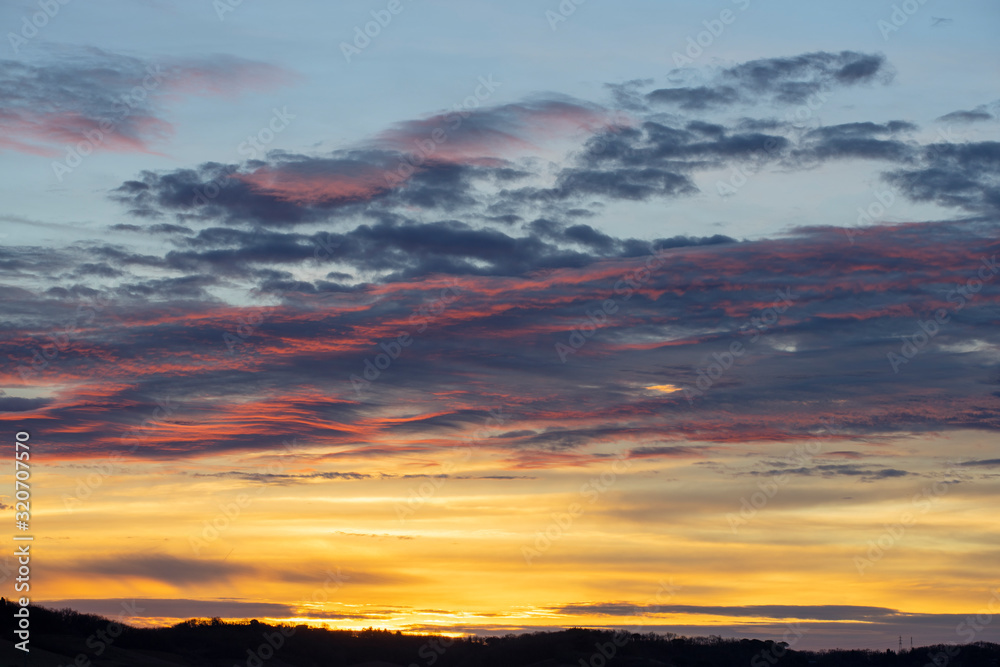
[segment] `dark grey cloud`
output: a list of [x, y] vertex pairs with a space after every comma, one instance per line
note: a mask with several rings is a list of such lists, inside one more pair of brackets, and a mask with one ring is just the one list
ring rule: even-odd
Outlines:
[[962, 466], [979, 467], [1000, 467], [1000, 459], [988, 459], [986, 460], [980, 460], [966, 461], [958, 464]]
[[859, 477], [866, 481], [872, 481], [913, 475], [913, 473], [893, 468], [881, 468], [850, 464], [820, 464], [809, 467], [800, 467], [796, 468], [781, 466], [767, 471], [755, 471], [748, 474], [769, 476], [787, 474], [806, 476], [819, 476], [830, 478], [840, 476]]
[[322, 472], [302, 474], [253, 473], [252, 472], [229, 471], [218, 473], [194, 473], [194, 477], [205, 477], [228, 478], [267, 484], [284, 485], [300, 481], [315, 480], [355, 480], [370, 479], [374, 476], [366, 473], [348, 472]]
[[248, 602], [237, 600], [204, 600], [179, 598], [163, 599], [140, 598], [112, 599], [61, 599], [39, 600], [40, 605], [53, 609], [71, 608], [76, 611], [100, 615], [109, 618], [119, 618], [124, 613], [133, 614], [138, 618], [204, 618], [209, 617], [232, 618], [278, 618], [294, 616], [295, 609], [287, 605], [274, 603]]
[[957, 110], [944, 115], [935, 120], [942, 122], [949, 122], [970, 123], [997, 120], [997, 116], [990, 109], [987, 105], [982, 105], [971, 110]]
[[916, 201], [929, 201], [975, 213], [996, 214], [1000, 209], [1000, 142], [992, 141], [932, 144], [921, 149], [919, 166], [889, 171], [884, 176], [889, 183], [899, 188], [907, 197]]
[[558, 613], [575, 615], [596, 614], [615, 616], [627, 616], [647, 614], [696, 614], [739, 618], [744, 617], [755, 617], [775, 619], [801, 619], [827, 621], [884, 621], [907, 615], [890, 608], [870, 606], [842, 605], [760, 605], [738, 606], [684, 605], [669, 604], [663, 605], [636, 605], [621, 603], [611, 604], [576, 604], [549, 608]]
[[647, 94], [646, 99], [651, 102], [656, 103], [677, 105], [681, 109], [689, 111], [698, 111], [707, 109], [711, 107], [730, 106], [742, 101], [741, 93], [733, 86], [720, 86], [716, 87], [698, 86], [700, 87], [656, 89]]
[[891, 80], [892, 74], [883, 55], [843, 51], [839, 53], [817, 52], [791, 57], [758, 59], [722, 70], [709, 85], [659, 89], [646, 93], [646, 100], [655, 104], [672, 105], [686, 111], [697, 111], [765, 101], [779, 104], [796, 105], [804, 103], [813, 95], [836, 86], [850, 86]]
[[0, 396], [0, 412], [28, 412], [37, 410], [46, 406], [52, 402], [51, 399], [41, 398], [27, 398], [4, 396]]
[[630, 450], [630, 456], [657, 457], [678, 457], [699, 456], [705, 454], [704, 450], [694, 447], [674, 445], [668, 446], [646, 446], [634, 448]]
[[188, 559], [165, 555], [132, 553], [93, 559], [81, 559], [74, 561], [72, 568], [76, 573], [94, 576], [112, 577], [116, 579], [134, 577], [159, 581], [173, 586], [182, 587], [225, 581], [230, 578], [255, 573], [256, 568], [231, 561], [218, 561], [202, 559]]
[[898, 135], [916, 130], [916, 126], [911, 123], [897, 120], [882, 124], [863, 122], [820, 127], [806, 133], [799, 145], [791, 152], [794, 159], [813, 161], [852, 158], [889, 161], [900, 163], [911, 161], [919, 155], [920, 149], [915, 144], [898, 139]]

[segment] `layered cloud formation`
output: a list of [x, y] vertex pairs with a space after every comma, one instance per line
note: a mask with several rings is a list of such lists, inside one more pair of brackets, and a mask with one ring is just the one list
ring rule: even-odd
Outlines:
[[[528, 517], [534, 503], [562, 512], [562, 490], [624, 458], [638, 471], [594, 517], [605, 536], [627, 526], [638, 553], [653, 562], [666, 512], [684, 543], [674, 566], [693, 568], [691, 587], [712, 600], [638, 609], [607, 590], [586, 589], [601, 602], [529, 603], [534, 613], [555, 618], [645, 616], [650, 627], [748, 620], [772, 627], [782, 618], [805, 619], [825, 633], [837, 622], [925, 624], [939, 630], [955, 619], [912, 613], [914, 599], [893, 599], [892, 608], [853, 604], [723, 604], [694, 543], [738, 544], [725, 518], [742, 507], [720, 490], [780, 477], [794, 490], [774, 512], [814, 509], [841, 538], [836, 569], [858, 551], [842, 508], [881, 506], [937, 479], [963, 501], [991, 491], [998, 460], [982, 444], [1000, 429], [997, 230], [1000, 142], [928, 140], [914, 118], [863, 118], [830, 126], [794, 113], [850, 87], [888, 85], [894, 72], [882, 55], [846, 51], [754, 60], [697, 77], [680, 71], [664, 82], [639, 80], [609, 85], [612, 101], [596, 102], [552, 94], [403, 121], [336, 151], [263, 152], [251, 160], [144, 171], [108, 189], [130, 220], [107, 225], [107, 238], [55, 247], [9, 246], [0, 250], [6, 332], [0, 418], [12, 425], [32, 421], [45, 431], [47, 461], [70, 470], [117, 453], [143, 472], [220, 495], [246, 485], [269, 497], [336, 508], [348, 526], [328, 531], [320, 507], [303, 507], [300, 528], [311, 557], [334, 545], [390, 537], [416, 542], [450, 536], [477, 516], [498, 517], [496, 533], [478, 535], [474, 553], [501, 572], [493, 551], [501, 545], [516, 559], [527, 538], [502, 507]], [[882, 175], [861, 225], [808, 225], [750, 240], [714, 232], [639, 238], [598, 223], [645, 205], [663, 207], [701, 194], [723, 170], [778, 174], [845, 164], [869, 164]], [[0, 102], [3, 149], [48, 155], [100, 123], [150, 72], [147, 62], [93, 51], [73, 63], [5, 67], [0, 88], [17, 92]], [[162, 591], [218, 582], [219, 609], [240, 609], [230, 588], [262, 576], [260, 567], [189, 557], [190, 519], [171, 515], [172, 543], [156, 555], [83, 553], [72, 572], [146, 582], [159, 618], [187, 614], [183, 599], [160, 600]], [[231, 95], [288, 78], [274, 66], [228, 58], [158, 65], [161, 83], [119, 121], [110, 150], [151, 152], [171, 134], [165, 110], [175, 95]], [[388, 515], [408, 484], [443, 485], [463, 492], [412, 535], [365, 525], [360, 497]], [[395, 619], [406, 627], [427, 627], [429, 610], [394, 611], [383, 596], [374, 612], [256, 601], [252, 613], [332, 619]], [[356, 585], [432, 586], [429, 567], [364, 569], [361, 545], [352, 554]], [[936, 219], [888, 224], [884, 212], [901, 202], [937, 204]], [[605, 571], [616, 559], [603, 547], [552, 561]], [[994, 118], [984, 107], [945, 115], [940, 122], [980, 125]], [[931, 436], [958, 442], [962, 460], [945, 469], [945, 453], [925, 446]], [[822, 454], [789, 462], [780, 453], [804, 441], [821, 443]], [[754, 536], [750, 561], [766, 571], [770, 549]], [[290, 439], [299, 448], [276, 469], [262, 469]], [[981, 569], [989, 547], [977, 543], [961, 557]], [[669, 486], [684, 474], [721, 494]], [[480, 463], [440, 464], [472, 446]], [[278, 578], [306, 586], [311, 577], [288, 570]], [[497, 628], [533, 626], [515, 612]], [[69, 501], [85, 502], [87, 495], [66, 480]], [[493, 627], [485, 616], [453, 628]], [[818, 559], [830, 544], [811, 537]], [[685, 508], [714, 529], [680, 517]], [[441, 559], [442, 547], [416, 547]], [[623, 588], [641, 598], [634, 580]]]

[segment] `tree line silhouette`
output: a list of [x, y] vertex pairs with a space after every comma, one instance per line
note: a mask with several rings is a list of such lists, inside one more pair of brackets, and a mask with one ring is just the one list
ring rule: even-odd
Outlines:
[[[799, 651], [784, 643], [753, 639], [725, 639], [721, 637], [684, 637], [669, 633], [630, 633], [581, 628], [503, 636], [450, 638], [432, 635], [410, 635], [372, 627], [362, 630], [332, 630], [304, 626], [273, 625], [256, 620], [234, 621], [192, 619], [164, 628], [136, 628], [93, 614], [31, 606], [32, 647], [65, 656], [65, 665], [126, 665], [143, 667], [143, 655], [152, 664], [173, 664], [197, 667], [346, 667], [371, 663], [386, 667], [618, 667], [732, 667], [810, 666], [831, 667], [991, 667], [1000, 665], [1000, 644], [983, 642], [962, 646], [927, 646], [901, 652], [868, 650]], [[17, 604], [0, 598], [0, 610], [5, 628], [3, 639], [13, 637], [12, 615]], [[16, 655], [0, 660], [0, 666], [21, 665], [23, 658]]]

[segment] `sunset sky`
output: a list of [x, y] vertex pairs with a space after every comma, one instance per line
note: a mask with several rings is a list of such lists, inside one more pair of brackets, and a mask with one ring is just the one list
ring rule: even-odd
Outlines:
[[[1000, 446], [1000, 92], [1000, 6], [994, 2], [574, 0], [366, 0], [362, 2], [194, 0], [52, 0], [13, 0], [0, 6], [0, 226], [0, 414], [7, 443], [26, 430], [32, 442], [33, 603], [116, 616], [134, 599], [133, 623], [157, 626], [193, 617], [254, 618], [351, 628], [490, 634], [579, 626], [760, 638], [796, 637], [796, 648], [895, 647], [898, 634], [920, 643], [998, 641], [1000, 625], [968, 623], [1000, 600]], [[6, 457], [0, 505], [13, 524], [13, 463]], [[13, 557], [0, 562], [3, 594], [11, 598]]]

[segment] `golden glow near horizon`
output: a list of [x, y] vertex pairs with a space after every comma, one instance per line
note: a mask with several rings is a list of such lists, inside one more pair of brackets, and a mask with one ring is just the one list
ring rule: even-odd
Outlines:
[[[126, 599], [216, 601], [222, 611], [198, 614], [198, 603], [168, 605], [173, 611], [133, 620], [141, 624], [166, 624], [192, 616], [267, 619], [344, 628], [384, 627], [394, 630], [460, 632], [572, 626], [728, 626], [808, 620], [808, 612], [778, 620], [764, 612], [735, 616], [721, 608], [776, 605], [850, 605], [886, 607], [906, 612], [965, 613], [982, 603], [981, 583], [994, 577], [995, 553], [987, 537], [995, 532], [995, 513], [980, 500], [1000, 484], [994, 477], [972, 486], [948, 483], [968, 475], [933, 458], [933, 436], [874, 446], [850, 441], [829, 443], [813, 455], [816, 465], [833, 465], [863, 454], [868, 469], [889, 469], [900, 454], [926, 452], [919, 475], [873, 481], [856, 476], [795, 475], [779, 468], [765, 474], [759, 464], [785, 456], [795, 444], [712, 446], [713, 457], [615, 459], [603, 454], [584, 462], [512, 470], [498, 454], [484, 449], [440, 478], [444, 466], [402, 457], [374, 464], [361, 453], [317, 460], [304, 448], [292, 454], [213, 456], [189, 466], [130, 460], [112, 474], [75, 462], [38, 468], [36, 522], [42, 540], [38, 549], [38, 600]], [[987, 444], [979, 434], [951, 437], [952, 457], [980, 455]], [[269, 468], [276, 477], [253, 476]]]

